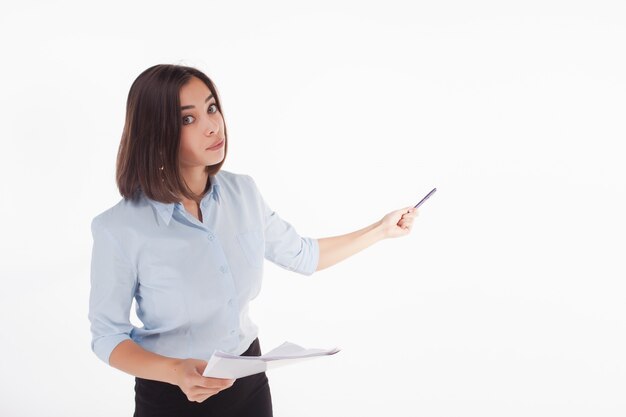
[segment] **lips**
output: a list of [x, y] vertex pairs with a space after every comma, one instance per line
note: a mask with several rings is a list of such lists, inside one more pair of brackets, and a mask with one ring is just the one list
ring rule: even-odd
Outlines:
[[208, 149], [206, 150], [211, 149], [216, 149], [220, 147], [224, 141], [223, 139], [221, 140], [217, 143], [214, 145], [205, 149]]

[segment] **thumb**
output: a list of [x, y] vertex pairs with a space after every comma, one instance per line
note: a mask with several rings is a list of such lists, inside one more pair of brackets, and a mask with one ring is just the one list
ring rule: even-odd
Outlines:
[[208, 362], [200, 360], [201, 361], [196, 362], [194, 368], [196, 374], [202, 376], [208, 364]]

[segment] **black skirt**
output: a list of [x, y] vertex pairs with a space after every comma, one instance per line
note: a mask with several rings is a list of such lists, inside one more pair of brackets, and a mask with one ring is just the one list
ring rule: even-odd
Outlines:
[[[258, 417], [272, 417], [271, 393], [266, 373], [257, 374], [237, 379], [232, 386], [212, 396], [200, 403], [189, 400], [178, 386], [163, 382], [139, 378], [135, 378], [135, 410], [134, 417], [208, 417], [212, 416], [239, 417], [253, 416]], [[260, 356], [261, 352], [258, 337], [241, 356]]]

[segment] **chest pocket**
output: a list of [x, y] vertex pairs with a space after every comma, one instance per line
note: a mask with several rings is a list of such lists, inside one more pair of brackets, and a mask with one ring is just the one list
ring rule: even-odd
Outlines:
[[264, 237], [262, 229], [260, 228], [255, 228], [248, 231], [237, 234], [237, 239], [241, 247], [245, 257], [249, 265], [255, 268], [260, 268], [263, 264], [265, 245]]

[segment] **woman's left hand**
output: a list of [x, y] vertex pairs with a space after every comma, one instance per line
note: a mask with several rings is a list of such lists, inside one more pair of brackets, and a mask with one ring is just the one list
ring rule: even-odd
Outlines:
[[408, 235], [411, 231], [414, 219], [418, 216], [418, 209], [416, 209], [412, 206], [409, 206], [402, 209], [391, 212], [384, 216], [380, 221], [384, 238], [394, 238]]

